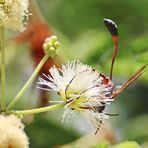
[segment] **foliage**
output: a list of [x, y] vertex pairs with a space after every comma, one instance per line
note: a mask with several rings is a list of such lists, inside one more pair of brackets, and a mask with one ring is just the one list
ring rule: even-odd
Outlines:
[[50, 147], [54, 145], [58, 145], [57, 146], [65, 143], [70, 142], [74, 140], [80, 136], [73, 130], [69, 129], [65, 129], [60, 125], [55, 123], [50, 120], [49, 121], [49, 117], [47, 118], [48, 117], [44, 114], [40, 114], [42, 115], [36, 115], [34, 118], [34, 123], [33, 121], [30, 125], [26, 126], [26, 128], [25, 130], [27, 134], [30, 138], [30, 147], [35, 148], [40, 148], [44, 146], [44, 148]]

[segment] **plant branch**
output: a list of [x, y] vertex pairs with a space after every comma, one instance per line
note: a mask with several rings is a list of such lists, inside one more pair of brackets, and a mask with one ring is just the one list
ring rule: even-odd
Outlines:
[[64, 107], [65, 104], [61, 103], [63, 104], [58, 104], [46, 107], [39, 108], [35, 109], [25, 110], [18, 110], [14, 111], [15, 114], [20, 115], [26, 115], [40, 113], [49, 111], [57, 109]]
[[4, 28], [2, 27], [0, 27], [0, 41], [1, 55], [1, 109], [4, 110], [5, 110], [6, 105], [5, 92], [5, 49], [4, 45], [5, 43]]
[[38, 65], [35, 70], [31, 76], [22, 88], [18, 93], [15, 98], [11, 101], [7, 108], [10, 109], [14, 107], [14, 106], [17, 102], [22, 96], [25, 92], [27, 89], [31, 84], [37, 75], [44, 64], [47, 60], [49, 58], [50, 54], [45, 54], [45, 55]]

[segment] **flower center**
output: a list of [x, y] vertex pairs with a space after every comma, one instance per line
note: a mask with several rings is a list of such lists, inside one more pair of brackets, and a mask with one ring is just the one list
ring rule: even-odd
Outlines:
[[68, 92], [67, 90], [64, 97], [66, 98], [62, 98], [66, 101], [66, 105], [72, 109], [74, 109], [78, 111], [82, 110], [81, 106], [84, 106], [84, 103], [88, 101], [88, 98], [86, 96], [82, 95], [82, 93], [78, 91], [70, 90], [68, 88]]

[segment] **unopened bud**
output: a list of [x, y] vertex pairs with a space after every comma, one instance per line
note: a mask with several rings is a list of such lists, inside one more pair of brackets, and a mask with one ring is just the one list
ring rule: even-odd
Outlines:
[[55, 47], [51, 46], [53, 47], [50, 47], [51, 52], [52, 51], [55, 51], [56, 50]]
[[43, 49], [45, 50], [48, 46], [45, 42], [43, 45]]
[[45, 54], [50, 54], [51, 57], [55, 57], [57, 54], [57, 49], [60, 45], [60, 41], [59, 43], [57, 36], [50, 36], [52, 37], [47, 37], [45, 40], [45, 44], [44, 42], [43, 47]]
[[58, 40], [57, 36], [53, 35], [52, 37], [51, 35], [51, 40], [54, 42]]
[[54, 44], [54, 45], [56, 48], [60, 47], [60, 42], [58, 41], [57, 40]]

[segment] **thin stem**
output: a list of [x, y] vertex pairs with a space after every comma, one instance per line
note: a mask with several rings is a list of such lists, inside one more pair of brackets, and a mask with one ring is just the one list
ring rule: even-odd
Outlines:
[[61, 103], [63, 104], [58, 104], [46, 107], [39, 108], [35, 109], [25, 110], [18, 110], [14, 111], [15, 114], [20, 115], [24, 115], [33, 114], [45, 112], [57, 109], [64, 107], [65, 104]]
[[5, 92], [5, 50], [4, 47], [5, 49], [4, 44], [5, 44], [4, 41], [5, 43], [4, 39], [5, 41], [4, 36], [4, 28], [2, 27], [0, 27], [0, 41], [1, 55], [1, 109], [4, 110], [5, 110], [6, 105]]
[[47, 54], [46, 54], [40, 62], [31, 76], [22, 88], [18, 93], [14, 99], [12, 100], [8, 106], [8, 109], [11, 109], [17, 102], [22, 96], [27, 89], [31, 84], [39, 72], [42, 67], [49, 57], [51, 55]]

